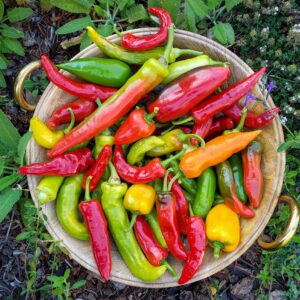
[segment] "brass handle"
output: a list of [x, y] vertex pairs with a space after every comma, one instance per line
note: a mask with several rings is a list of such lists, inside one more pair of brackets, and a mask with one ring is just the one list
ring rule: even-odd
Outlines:
[[284, 246], [291, 240], [297, 229], [297, 228], [299, 221], [299, 210], [296, 201], [292, 198], [286, 195], [281, 195], [279, 198], [278, 203], [283, 202], [287, 203], [290, 207], [290, 215], [289, 222], [287, 227], [281, 236], [277, 237], [273, 242], [265, 242], [261, 236], [257, 239], [258, 244], [262, 249], [267, 250], [276, 250]]
[[30, 104], [27, 102], [23, 95], [23, 90], [25, 81], [30, 74], [37, 69], [41, 67], [41, 62], [40, 60], [29, 63], [24, 67], [23, 67], [19, 73], [15, 81], [14, 88], [14, 96], [17, 101], [22, 108], [26, 110], [31, 111], [35, 110], [36, 106], [37, 105]]

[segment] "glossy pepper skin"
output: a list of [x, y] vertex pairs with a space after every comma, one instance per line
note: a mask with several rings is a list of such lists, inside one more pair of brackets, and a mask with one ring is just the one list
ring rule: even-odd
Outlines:
[[147, 93], [160, 83], [168, 73], [167, 69], [160, 63], [156, 60], [150, 59], [130, 78], [128, 80], [117, 92], [98, 108], [87, 118], [67, 134], [48, 154], [50, 158], [65, 152], [69, 148], [92, 138], [105, 129], [113, 125], [122, 117], [141, 99], [143, 95]]
[[[30, 128], [32, 131], [34, 140], [35, 140], [37, 144], [47, 149], [49, 149], [53, 148], [56, 143], [61, 139], [63, 138], [64, 134], [64, 132], [60, 130], [58, 131], [53, 131], [46, 126], [37, 116], [33, 116], [30, 121]], [[68, 114], [70, 115], [69, 111]]]
[[110, 87], [114, 87], [118, 88], [122, 86], [128, 79], [132, 74], [130, 67], [125, 63], [119, 60], [112, 59], [106, 58], [100, 58], [90, 57], [88, 58], [81, 58], [69, 61], [58, 65], [59, 68], [69, 72], [86, 81]]
[[236, 132], [221, 136], [215, 138], [206, 143], [205, 148], [199, 148], [184, 155], [181, 159], [180, 163], [180, 167], [186, 177], [190, 178], [194, 178], [199, 177], [206, 168], [217, 165], [219, 163], [223, 162], [234, 154], [242, 150], [253, 140], [261, 133], [261, 130], [255, 130], [257, 131], [245, 132]]
[[133, 275], [142, 280], [147, 282], [156, 280], [164, 274], [166, 270], [166, 266], [161, 266], [157, 267], [150, 264], [144, 255], [135, 237], [132, 229], [128, 231], [127, 230], [129, 226], [129, 221], [127, 213], [123, 205], [123, 198], [127, 190], [127, 184], [121, 182], [112, 166], [111, 178], [108, 181], [101, 184], [102, 196], [102, 206], [108, 222], [110, 232], [121, 255], [125, 263]]
[[214, 247], [214, 257], [217, 258], [219, 257], [219, 253], [221, 249], [226, 252], [231, 252], [235, 250], [239, 244], [240, 240], [240, 223], [238, 215], [224, 204], [218, 204], [211, 209], [206, 218], [206, 223], [205, 221], [206, 229], [206, 236], [210, 245]]
[[152, 49], [160, 45], [167, 40], [168, 36], [168, 29], [172, 23], [172, 19], [170, 15], [167, 11], [162, 8], [156, 8], [152, 7], [147, 9], [149, 13], [159, 18], [160, 22], [160, 28], [158, 32], [152, 35], [142, 36], [136, 36], [130, 33], [123, 35], [121, 41], [121, 45], [125, 48], [129, 50], [139, 51], [143, 51]]
[[[192, 133], [200, 136], [204, 139], [207, 135], [211, 129], [213, 121], [211, 117], [210, 119], [206, 120], [208, 121], [200, 124], [194, 123], [196, 124], [194, 124]], [[192, 138], [191, 140], [191, 144], [194, 145], [196, 145], [197, 141], [196, 139]]]
[[250, 204], [255, 208], [259, 207], [263, 194], [263, 176], [261, 168], [261, 163], [263, 147], [261, 142], [257, 140], [253, 140], [248, 146], [242, 153], [242, 160], [244, 172], [244, 182], [246, 194], [248, 195]]
[[263, 68], [258, 71], [252, 74], [246, 78], [232, 85], [225, 89], [220, 93], [216, 95], [212, 96], [208, 98], [197, 106], [192, 110], [192, 114], [196, 122], [197, 123], [206, 122], [210, 117], [211, 119], [214, 115], [227, 109], [233, 105], [244, 96], [245, 96], [247, 92], [251, 90], [259, 79], [265, 72], [267, 68]]
[[58, 191], [64, 180], [64, 176], [49, 176], [42, 178], [42, 179], [39, 183], [34, 192], [36, 197], [41, 204], [44, 204], [48, 202], [53, 201], [56, 199]]
[[156, 106], [159, 110], [155, 118], [160, 123], [166, 123], [176, 119], [190, 112], [192, 108], [198, 104], [211, 94], [229, 78], [230, 73], [230, 69], [226, 67], [206, 67], [194, 70], [193, 70], [183, 75], [165, 87], [165, 89], [161, 92], [156, 100], [146, 107], [150, 113], [153, 112]]
[[187, 237], [189, 248], [187, 259], [183, 267], [181, 275], [178, 281], [179, 284], [183, 284], [187, 283], [191, 279], [192, 279], [202, 263], [203, 259], [206, 249], [206, 241], [205, 226], [204, 222], [200, 217], [196, 216], [192, 216], [188, 218], [187, 228], [188, 230]]
[[198, 179], [197, 178], [197, 183], [198, 185], [196, 194], [192, 205], [192, 209], [194, 213], [197, 216], [199, 216], [204, 219], [210, 210], [214, 201], [217, 184], [217, 180], [215, 172], [214, 172], [213, 168], [209, 167], [209, 168], [205, 169]]
[[82, 148], [84, 149], [79, 149], [72, 152], [67, 152], [69, 153], [59, 155], [52, 160], [48, 162], [34, 163], [30, 165], [24, 166], [18, 169], [18, 174], [27, 174], [43, 176], [53, 176], [57, 175], [66, 176], [71, 176], [75, 174], [81, 173], [85, 171], [94, 164], [94, 160], [91, 153], [90, 149], [86, 148]]
[[[269, 125], [278, 113], [280, 111], [278, 107], [276, 107], [261, 113], [263, 114], [255, 114], [250, 111], [247, 112], [247, 114], [245, 122], [245, 127], [250, 128], [254, 128], [263, 127]], [[237, 103], [227, 109], [222, 111], [224, 115], [230, 118], [237, 123], [240, 121], [242, 114], [242, 110], [241, 106]]]
[[66, 178], [64, 182], [59, 191], [56, 203], [56, 212], [58, 220], [64, 230], [71, 236], [77, 239], [84, 240], [89, 240], [89, 235], [84, 223], [80, 222], [78, 216], [78, 204], [81, 192], [82, 191], [81, 186], [84, 174], [78, 174], [74, 176]]
[[240, 215], [245, 218], [250, 218], [254, 217], [255, 213], [247, 206], [240, 201], [236, 194], [236, 185], [233, 176], [230, 164], [228, 161], [224, 161], [216, 166], [217, 177], [218, 179], [218, 184], [220, 191], [221, 195], [224, 199], [225, 204], [228, 206]]
[[48, 120], [47, 122], [47, 126], [52, 129], [56, 129], [58, 125], [69, 123], [71, 122], [71, 116], [69, 110], [68, 112], [68, 108], [72, 108], [75, 118], [75, 122], [79, 122], [83, 120], [91, 114], [97, 107], [96, 103], [93, 102], [85, 99], [76, 99], [76, 100], [61, 106], [54, 110], [54, 111], [51, 116]]
[[142, 109], [134, 109], [129, 115], [116, 132], [115, 137], [115, 145], [121, 145], [130, 144], [135, 142], [141, 139], [152, 135], [156, 128], [155, 122], [153, 121], [151, 116], [146, 114], [146, 112]]
[[99, 85], [88, 83], [84, 83], [73, 80], [65, 76], [61, 73], [59, 71], [56, 67], [46, 55], [42, 55], [41, 60], [42, 66], [49, 80], [53, 83], [58, 87], [67, 92], [79, 98], [87, 99], [93, 101], [97, 99], [103, 101], [107, 99], [114, 94], [118, 90], [115, 88], [107, 87]]
[[93, 152], [93, 156], [96, 160], [105, 145], [108, 145], [112, 147], [114, 144], [114, 137], [109, 129], [106, 129], [96, 136], [95, 135], [94, 141], [95, 139], [95, 144]]
[[[234, 127], [234, 123], [232, 119], [228, 117], [221, 117], [212, 121], [212, 124], [206, 136], [205, 135], [205, 140], [209, 140], [221, 134], [223, 131], [232, 129]], [[198, 126], [201, 126], [201, 124], [198, 124]], [[201, 123], [204, 124], [206, 123]]]
[[86, 187], [86, 182], [89, 176], [92, 176], [89, 186], [90, 191], [93, 191], [97, 187], [100, 180], [110, 160], [112, 153], [112, 147], [109, 145], [105, 145], [101, 151], [95, 162], [92, 166], [86, 173], [83, 180], [82, 184], [82, 188], [85, 189]]

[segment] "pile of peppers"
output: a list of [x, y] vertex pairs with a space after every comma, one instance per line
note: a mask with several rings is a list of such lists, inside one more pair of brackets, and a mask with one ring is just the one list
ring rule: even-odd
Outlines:
[[[208, 245], [213, 248], [214, 257], [218, 258], [221, 251], [232, 252], [238, 247], [240, 240], [240, 218], [252, 218], [263, 199], [263, 176], [261, 166], [263, 148], [260, 140], [261, 128], [270, 124], [279, 110], [274, 108], [259, 115], [250, 112], [238, 102], [252, 89], [266, 70], [262, 68], [248, 77], [222, 90], [221, 86], [230, 78], [231, 72], [226, 62], [217, 61], [200, 52], [190, 49], [173, 49], [174, 27], [170, 16], [163, 8], [148, 8], [149, 13], [160, 19], [160, 29], [156, 34], [145, 37], [122, 33], [121, 46], [115, 44], [100, 35], [91, 27], [87, 27], [88, 36], [107, 57], [103, 58], [84, 58], [62, 63], [56, 66], [46, 55], [42, 55], [42, 65], [49, 80], [66, 92], [72, 94], [76, 99], [55, 109], [48, 120], [40, 120], [36, 115], [31, 119], [30, 126], [35, 142], [48, 150], [49, 161], [34, 163], [20, 168], [18, 173], [43, 176], [34, 193], [41, 205], [56, 200], [56, 211], [58, 220], [63, 229], [73, 238], [90, 242], [97, 267], [104, 281], [109, 280], [112, 266], [109, 231], [125, 263], [133, 275], [145, 282], [155, 281], [168, 270], [177, 279], [177, 274], [167, 260], [170, 255], [185, 262], [177, 283], [184, 284], [190, 281], [200, 268]], [[62, 74], [58, 68], [65, 70], [76, 76], [78, 81]], [[176, 61], [181, 54], [191, 55], [188, 59]], [[141, 66], [134, 74], [132, 64]]]

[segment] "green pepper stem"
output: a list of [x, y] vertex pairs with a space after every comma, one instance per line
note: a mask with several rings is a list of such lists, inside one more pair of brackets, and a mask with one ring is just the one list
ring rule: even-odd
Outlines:
[[129, 232], [133, 227], [135, 223], [137, 216], [141, 214], [137, 212], [132, 212], [132, 215], [130, 223], [127, 229], [126, 228], [126, 232]]
[[193, 212], [191, 204], [189, 202], [189, 210], [190, 216], [195, 216], [194, 212]]
[[108, 166], [109, 164], [110, 174], [111, 174], [108, 181], [110, 183], [108, 184], [113, 184], [120, 185], [121, 183], [120, 178], [112, 162], [110, 160]]
[[99, 108], [100, 107], [101, 107], [102, 104], [100, 99], [98, 97], [95, 102]]
[[162, 161], [161, 160], [161, 164], [163, 167], [167, 167], [171, 161], [178, 159], [179, 159], [185, 154], [186, 150], [186, 145], [183, 145], [183, 149], [175, 155], [169, 157], [169, 158]]
[[172, 186], [175, 181], [179, 178], [180, 178], [181, 175], [179, 171], [170, 181], [167, 187], [167, 191], [171, 191]]
[[164, 176], [163, 183], [162, 192], [167, 192], [168, 190], [168, 185], [167, 180], [168, 174], [173, 170], [170, 168], [168, 169], [167, 169], [165, 174]]
[[87, 180], [86, 178], [85, 193], [85, 201], [89, 201], [91, 200], [90, 191], [90, 183], [93, 177], [94, 176], [88, 176]]
[[145, 114], [144, 118], [145, 120], [148, 124], [152, 124], [154, 123], [153, 119], [157, 114], [159, 110], [159, 108], [157, 107], [155, 107], [152, 113], [148, 114]]
[[164, 259], [161, 263], [162, 266], [166, 266], [166, 267], [170, 273], [171, 273], [172, 277], [177, 279], [177, 274], [171, 265]]
[[167, 129], [161, 133], [161, 137], [162, 136], [173, 130], [175, 127], [175, 125], [170, 126], [168, 129]]
[[113, 30], [119, 37], [123, 37], [123, 33], [119, 31], [116, 24], [114, 24], [113, 29]]
[[247, 107], [243, 107], [243, 108], [241, 112], [242, 113], [240, 121], [236, 128], [232, 129], [233, 130], [228, 130], [224, 131], [224, 135], [232, 133], [241, 131], [243, 129], [247, 115]]
[[202, 149], [203, 148], [205, 147], [205, 143], [204, 139], [200, 136], [196, 134], [190, 134], [180, 133], [179, 132], [178, 137], [180, 141], [180, 142], [184, 142], [188, 139], [190, 138], [194, 138], [200, 141]]
[[219, 258], [220, 252], [225, 246], [224, 244], [218, 241], [213, 241], [213, 254], [214, 258], [217, 258], [215, 259]]
[[64, 134], [66, 134], [72, 130], [74, 126], [75, 122], [75, 117], [74, 112], [72, 108], [67, 108], [67, 109], [71, 116], [71, 120], [68, 126], [68, 127], [63, 130]]
[[187, 117], [187, 118], [175, 121], [172, 122], [173, 125], [181, 125], [189, 122], [194, 121], [194, 120], [193, 116], [189, 116], [191, 117]]
[[168, 65], [169, 61], [169, 57], [171, 52], [173, 48], [174, 34], [174, 24], [171, 24], [168, 30], [168, 41], [166, 46], [165, 49], [163, 57], [165, 61], [166, 65]]

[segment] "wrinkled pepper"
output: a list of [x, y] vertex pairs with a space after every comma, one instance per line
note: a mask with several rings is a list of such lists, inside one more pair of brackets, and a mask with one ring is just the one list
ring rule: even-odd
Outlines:
[[[234, 127], [234, 123], [232, 119], [227, 117], [221, 117], [212, 121], [212, 124], [206, 136], [205, 135], [205, 140], [209, 140], [221, 134], [223, 131], [232, 129]], [[207, 123], [202, 123], [200, 124], [195, 125], [197, 126], [201, 126], [201, 124], [205, 124]], [[210, 118], [209, 120], [211, 120]]]
[[44, 204], [48, 202], [53, 201], [56, 199], [58, 191], [64, 180], [64, 176], [48, 176], [43, 178], [42, 178], [35, 190], [34, 192], [37, 199], [41, 204]]
[[[192, 133], [202, 137], [204, 139], [210, 131], [212, 126], [213, 121], [211, 117], [210, 119], [206, 120], [208, 121], [200, 124], [194, 123], [196, 124], [194, 124]], [[197, 143], [197, 140], [193, 138], [191, 140], [191, 144], [194, 145], [198, 144]]]

